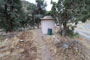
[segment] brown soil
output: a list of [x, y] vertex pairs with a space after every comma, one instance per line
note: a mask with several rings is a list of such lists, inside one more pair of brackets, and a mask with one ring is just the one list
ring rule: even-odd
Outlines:
[[[68, 37], [61, 37], [57, 34], [51, 36], [45, 35], [42, 34], [40, 30], [29, 30], [31, 31], [23, 32], [18, 32], [18, 36], [14, 35], [15, 36], [2, 40], [1, 38], [0, 41], [1, 39], [0, 44], [0, 60], [85, 60], [86, 58], [85, 59], [85, 54], [82, 52], [86, 52], [84, 49], [85, 46], [81, 44], [83, 42], [77, 43], [73, 43], [74, 40]], [[65, 43], [70, 43], [70, 46], [67, 48], [62, 48], [62, 45]], [[77, 41], [80, 41], [80, 38], [78, 38], [79, 40]]]
[[[28, 32], [30, 31], [26, 32], [17, 33], [21, 35], [18, 37], [14, 36], [16, 37], [12, 37], [8, 39], [8, 38], [4, 40], [1, 42], [0, 43], [0, 60], [35, 60], [37, 56], [37, 49], [33, 40], [33, 36], [32, 32]], [[19, 40], [24, 40], [24, 42], [22, 41]]]

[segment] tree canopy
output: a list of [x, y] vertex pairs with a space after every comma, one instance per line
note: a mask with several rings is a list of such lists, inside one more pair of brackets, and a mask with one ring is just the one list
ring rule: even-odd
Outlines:
[[22, 8], [21, 1], [19, 0], [0, 0], [0, 27], [5, 29], [7, 31], [12, 31], [18, 27], [19, 26], [20, 26], [21, 17], [22, 15], [22, 11], [21, 6]]
[[34, 24], [37, 25], [38, 28], [40, 23], [40, 18], [44, 16], [46, 12], [46, 8], [45, 10], [46, 6], [47, 6], [45, 1], [43, 0], [36, 0], [36, 7], [37, 7], [35, 11], [34, 9], [33, 16]]
[[[55, 17], [57, 22], [59, 22], [60, 26], [60, 32], [61, 34], [64, 33], [62, 34], [67, 35], [71, 34], [72, 31], [73, 33], [74, 28], [78, 23], [80, 21], [85, 22], [90, 16], [90, 0], [58, 0], [57, 4], [56, 2], [50, 2], [53, 4], [51, 14]], [[74, 23], [74, 27], [73, 25]]]

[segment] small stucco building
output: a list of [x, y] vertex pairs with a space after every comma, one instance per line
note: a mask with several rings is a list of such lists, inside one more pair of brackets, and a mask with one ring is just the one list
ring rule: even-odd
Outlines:
[[53, 17], [51, 16], [46, 16], [43, 18], [41, 18], [41, 29], [43, 34], [48, 34], [49, 29], [53, 30], [52, 31], [52, 34], [56, 33], [55, 32], [55, 22]]

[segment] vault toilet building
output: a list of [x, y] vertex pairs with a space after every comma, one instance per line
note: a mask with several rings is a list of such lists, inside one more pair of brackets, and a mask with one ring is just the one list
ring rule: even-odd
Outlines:
[[43, 34], [48, 34], [49, 30], [53, 31], [50, 33], [54, 34], [55, 32], [55, 25], [54, 18], [51, 16], [46, 16], [43, 18], [41, 18], [41, 29]]

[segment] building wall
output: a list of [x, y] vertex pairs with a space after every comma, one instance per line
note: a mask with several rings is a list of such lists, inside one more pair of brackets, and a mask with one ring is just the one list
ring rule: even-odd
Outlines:
[[48, 32], [49, 27], [51, 30], [52, 28], [52, 33], [55, 33], [55, 22], [52, 20], [42, 20], [41, 23], [41, 29], [43, 34], [47, 34]]

